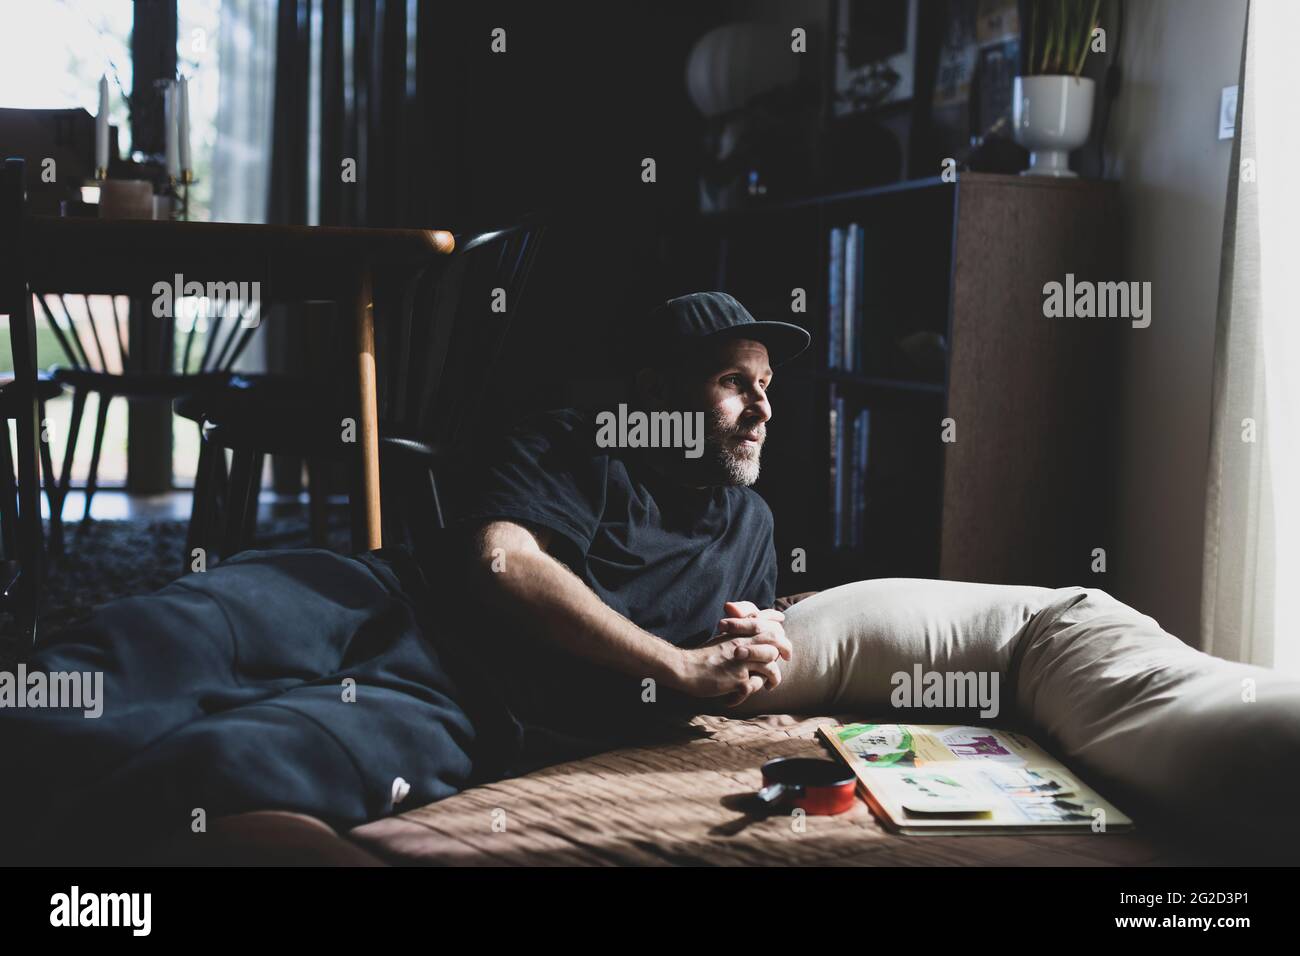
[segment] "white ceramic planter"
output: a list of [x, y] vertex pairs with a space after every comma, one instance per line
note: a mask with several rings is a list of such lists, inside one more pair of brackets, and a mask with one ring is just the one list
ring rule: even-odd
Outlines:
[[1068, 168], [1068, 152], [1084, 145], [1090, 132], [1096, 82], [1088, 78], [1057, 75], [1015, 76], [1013, 91], [1013, 124], [1015, 140], [1031, 152], [1029, 168], [1022, 174], [1062, 177], [1073, 177], [1077, 175]]

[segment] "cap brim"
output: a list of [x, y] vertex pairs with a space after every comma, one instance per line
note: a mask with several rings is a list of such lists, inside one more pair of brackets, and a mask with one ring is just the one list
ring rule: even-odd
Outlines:
[[717, 340], [723, 338], [748, 339], [759, 342], [765, 346], [769, 354], [769, 363], [773, 369], [786, 363], [806, 350], [810, 346], [811, 337], [807, 330], [794, 324], [775, 321], [757, 321], [729, 327], [705, 336], [704, 340]]

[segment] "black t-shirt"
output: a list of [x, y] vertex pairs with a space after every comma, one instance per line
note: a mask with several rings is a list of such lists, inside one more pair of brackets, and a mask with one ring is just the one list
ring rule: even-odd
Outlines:
[[[695, 489], [676, 484], [652, 469], [637, 450], [598, 447], [593, 417], [577, 410], [560, 410], [534, 416], [492, 445], [463, 491], [453, 526], [466, 529], [498, 519], [552, 531], [551, 553], [586, 583], [605, 603], [647, 631], [683, 648], [703, 645], [714, 635], [726, 601], [750, 601], [762, 609], [774, 605], [777, 571], [771, 511], [759, 495], [747, 487], [723, 486]], [[477, 609], [506, 634], [485, 635], [480, 626], [464, 636], [494, 658], [494, 666], [509, 674], [509, 703], [524, 719], [562, 724], [661, 716], [686, 702], [657, 687], [661, 708], [644, 707], [642, 682], [589, 665], [555, 647], [542, 635], [515, 634], [518, 628], [493, 619], [491, 609]]]

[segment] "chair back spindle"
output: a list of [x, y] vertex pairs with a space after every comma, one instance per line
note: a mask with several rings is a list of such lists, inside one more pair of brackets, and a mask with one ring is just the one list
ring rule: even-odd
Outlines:
[[[13, 390], [17, 437], [17, 555], [5, 555], [17, 559], [17, 578], [5, 574], [5, 603], [14, 611], [34, 640], [40, 584], [43, 542], [39, 501], [39, 438], [37, 400], [37, 370], [35, 322], [26, 275], [27, 244], [24, 237], [26, 213], [25, 164], [22, 159], [6, 159], [0, 175], [0, 313], [7, 314], [14, 378], [9, 387]], [[3, 438], [7, 446], [9, 433], [6, 426]]]
[[[513, 319], [519, 314], [528, 277], [545, 228], [535, 217], [508, 228], [467, 237], [434, 276], [427, 322], [421, 330], [418, 323], [407, 340], [413, 347], [398, 362], [398, 386], [407, 385], [407, 417], [413, 430], [424, 439], [451, 449], [463, 443], [478, 417]], [[404, 372], [401, 365], [422, 354], [419, 376]]]

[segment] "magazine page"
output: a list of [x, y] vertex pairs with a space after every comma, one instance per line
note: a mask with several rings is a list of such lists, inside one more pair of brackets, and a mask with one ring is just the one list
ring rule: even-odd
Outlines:
[[907, 831], [975, 832], [1005, 829], [1040, 828], [1077, 832], [1132, 828], [1129, 819], [1023, 734], [985, 727], [860, 723], [822, 729], [823, 735], [854, 769], [874, 811], [899, 830]]

